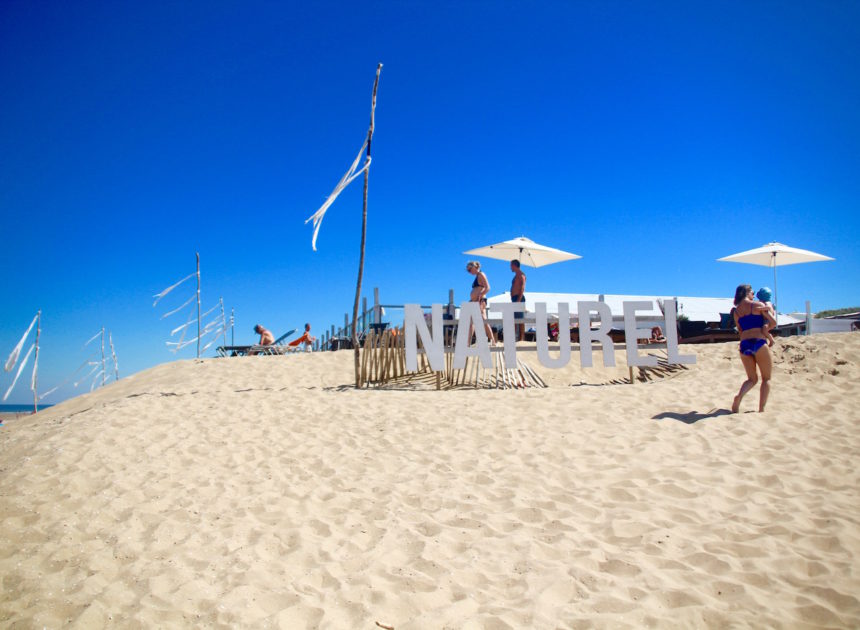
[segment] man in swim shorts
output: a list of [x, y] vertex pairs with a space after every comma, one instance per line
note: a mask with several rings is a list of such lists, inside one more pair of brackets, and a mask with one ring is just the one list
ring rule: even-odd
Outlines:
[[[515, 273], [511, 287], [511, 301], [514, 303], [525, 303], [525, 299], [526, 275], [522, 272], [520, 261], [515, 259], [510, 262], [510, 270]], [[525, 328], [524, 323], [524, 312], [517, 312], [515, 315], [515, 330], [519, 341], [524, 341]]]

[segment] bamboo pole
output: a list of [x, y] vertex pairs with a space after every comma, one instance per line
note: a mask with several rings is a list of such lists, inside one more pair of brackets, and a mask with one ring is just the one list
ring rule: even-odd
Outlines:
[[112, 333], [109, 331], [108, 335], [111, 354], [114, 365], [115, 377], [115, 381], [118, 381], [119, 376], [118, 375], [118, 364], [114, 346], [112, 340]]
[[200, 286], [201, 282], [200, 277], [200, 259], [199, 252], [196, 252], [196, 266], [197, 288], [196, 298], [197, 300], [197, 358], [200, 359], [200, 345], [201, 323], [201, 305], [200, 292], [201, 294]]
[[[354, 364], [356, 388], [360, 387], [360, 353], [356, 325], [363, 277], [366, 243], [367, 219], [367, 207], [369, 172], [369, 168], [365, 168], [364, 177], [362, 220], [360, 247], [360, 253], [359, 266], [353, 312], [352, 340], [354, 347]], [[371, 158], [371, 148], [375, 122], [375, 111], [378, 85], [382, 64], [378, 63], [372, 94], [372, 102], [369, 127], [368, 131], [366, 155], [368, 163]]]
[[104, 338], [105, 336], [105, 330], [102, 326], [101, 333], [101, 344], [102, 366], [102, 386], [104, 386], [106, 382], [106, 371], [105, 348]]
[[224, 342], [224, 345], [227, 345], [226, 331], [226, 319], [224, 306], [223, 301], [223, 296], [219, 298], [220, 309], [221, 315], [221, 322], [223, 330], [222, 334]]
[[371, 350], [371, 333], [366, 333], [365, 337], [364, 350], [361, 356], [361, 380], [360, 385], [364, 385], [368, 383], [368, 358]]
[[37, 394], [38, 384], [38, 371], [37, 373], [39, 353], [40, 349], [39, 344], [41, 328], [41, 309], [37, 313], [37, 329], [35, 343], [35, 354], [33, 376], [31, 384], [34, 398], [34, 413], [38, 412], [38, 398]]

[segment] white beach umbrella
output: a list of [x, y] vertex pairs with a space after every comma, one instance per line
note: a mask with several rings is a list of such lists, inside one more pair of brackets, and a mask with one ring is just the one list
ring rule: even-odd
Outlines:
[[503, 260], [511, 260], [516, 259], [520, 260], [521, 264], [535, 268], [555, 263], [582, 258], [581, 256], [539, 244], [525, 237], [518, 237], [513, 239], [492, 245], [466, 251], [463, 254]]
[[773, 268], [774, 280], [774, 307], [776, 310], [777, 300], [777, 286], [776, 267], [786, 265], [824, 261], [833, 261], [833, 258], [807, 250], [792, 247], [776, 242], [772, 242], [760, 247], [717, 259], [718, 261], [743, 263], [759, 265]]

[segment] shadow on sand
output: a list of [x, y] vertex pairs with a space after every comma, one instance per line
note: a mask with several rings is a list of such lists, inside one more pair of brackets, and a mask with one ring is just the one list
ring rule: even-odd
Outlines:
[[668, 419], [672, 419], [677, 420], [686, 424], [692, 424], [704, 419], [733, 414], [729, 409], [713, 409], [705, 413], [700, 413], [696, 411], [692, 411], [687, 413], [665, 412], [656, 415], [651, 418], [657, 420]]

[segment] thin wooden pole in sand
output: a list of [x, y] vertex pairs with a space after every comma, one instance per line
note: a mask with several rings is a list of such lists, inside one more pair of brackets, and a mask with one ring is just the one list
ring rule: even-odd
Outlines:
[[101, 333], [101, 355], [102, 357], [101, 361], [102, 365], [102, 386], [106, 385], [106, 370], [105, 347], [105, 330], [102, 326]]
[[[352, 340], [354, 348], [355, 387], [359, 389], [361, 380], [360, 369], [360, 351], [356, 323], [358, 315], [365, 256], [367, 219], [367, 208], [369, 168], [366, 168], [364, 175], [362, 222], [359, 266], [353, 313]], [[370, 162], [372, 138], [374, 130], [376, 101], [379, 78], [383, 63], [379, 63], [376, 72], [372, 95], [372, 102], [366, 152], [367, 160]]]
[[196, 266], [197, 288], [196, 298], [197, 300], [197, 358], [200, 359], [200, 345], [201, 323], [201, 316], [200, 284], [201, 284], [200, 277], [200, 260], [199, 251], [196, 254]]
[[115, 381], [118, 381], [119, 376], [118, 375], [118, 363], [116, 355], [114, 346], [112, 340], [112, 334], [110, 331], [108, 334], [109, 344], [111, 352], [112, 360], [114, 364], [115, 377]]
[[224, 345], [228, 344], [227, 343], [226, 332], [226, 326], [225, 311], [223, 301], [223, 297], [219, 297], [219, 301], [221, 314], [221, 322], [223, 329], [223, 335]]
[[35, 354], [33, 374], [32, 383], [31, 382], [34, 399], [34, 413], [38, 412], [38, 398], [37, 394], [38, 382], [38, 374], [37, 370], [38, 366], [39, 350], [39, 344], [41, 328], [41, 309], [37, 313], [37, 329], [35, 341]]

